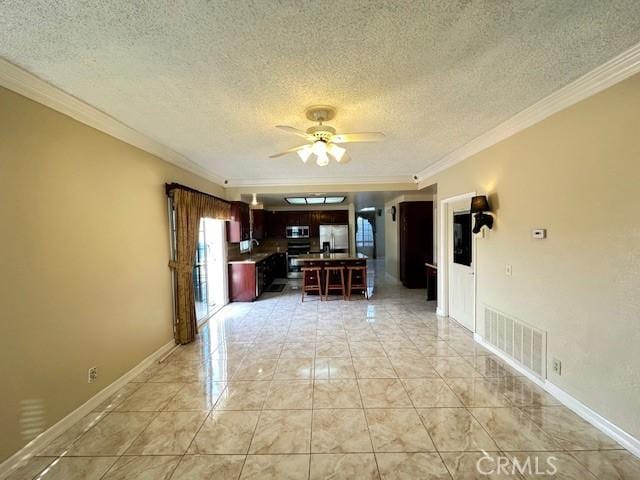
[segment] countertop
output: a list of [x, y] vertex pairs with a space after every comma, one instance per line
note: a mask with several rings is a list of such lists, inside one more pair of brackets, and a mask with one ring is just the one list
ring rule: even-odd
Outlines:
[[306, 261], [319, 260], [327, 261], [336, 260], [365, 260], [368, 258], [365, 254], [358, 253], [355, 255], [344, 253], [335, 253], [327, 254], [320, 253], [316, 254], [305, 254], [297, 256], [298, 260]]
[[286, 253], [284, 252], [267, 252], [265, 253], [254, 253], [249, 256], [240, 257], [228, 260], [228, 264], [253, 264], [258, 263], [268, 258], [273, 255], [280, 253]]

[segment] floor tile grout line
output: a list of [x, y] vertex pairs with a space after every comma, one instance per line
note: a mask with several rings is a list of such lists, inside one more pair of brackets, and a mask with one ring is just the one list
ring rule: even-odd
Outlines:
[[[498, 383], [498, 382], [502, 382], [502, 379], [512, 377], [507, 375], [488, 376], [473, 365], [477, 365], [477, 361], [486, 356], [481, 355], [474, 351], [473, 350], [471, 355], [468, 348], [466, 347], [457, 350], [453, 345], [466, 338], [461, 334], [457, 334], [457, 330], [453, 330], [449, 333], [450, 326], [446, 325], [447, 330], [442, 337], [435, 335], [436, 336], [431, 335], [435, 341], [441, 341], [450, 347], [451, 351], [456, 353], [455, 357], [452, 355], [448, 356], [430, 355], [425, 355], [424, 352], [418, 349], [423, 356], [423, 357], [440, 358], [462, 358], [463, 361], [468, 364], [478, 373], [478, 377], [450, 377], [444, 378], [440, 373], [436, 371], [436, 377], [417, 377], [420, 378], [438, 378], [451, 390], [451, 382], [457, 378], [477, 378]], [[417, 320], [415, 321], [404, 313], [402, 316], [397, 319], [383, 324], [383, 328], [380, 329], [370, 326], [366, 328], [367, 331], [371, 331], [376, 337], [375, 341], [382, 344], [386, 356], [390, 361], [392, 356], [391, 351], [396, 348], [393, 344], [394, 340], [398, 338], [394, 335], [393, 330], [395, 328], [403, 329], [404, 328], [411, 330], [412, 329], [420, 331], [420, 324]], [[258, 342], [261, 329], [265, 327], [266, 321], [257, 322], [252, 318], [248, 318], [250, 315], [250, 310], [244, 312], [243, 324], [253, 329], [248, 344], [267, 343], [269, 342]], [[320, 410], [314, 403], [316, 374], [315, 369], [315, 360], [321, 357], [317, 357], [317, 348], [320, 338], [318, 335], [318, 315], [316, 315], [316, 326], [314, 347], [315, 351], [313, 359], [314, 363], [312, 366], [313, 372], [311, 376], [312, 385], [312, 404], [311, 411]], [[501, 409], [513, 408], [520, 412], [526, 418], [531, 419], [531, 412], [524, 410], [529, 406], [539, 406], [534, 404], [533, 405], [516, 403], [511, 402], [504, 392], [500, 394], [508, 404], [500, 407], [488, 407], [486, 408]], [[401, 377], [398, 375], [396, 366], [391, 362], [394, 371], [396, 375], [396, 379], [400, 381], [406, 394], [407, 392], [407, 387], [403, 382], [411, 376]], [[471, 407], [463, 404], [459, 407], [449, 407], [452, 408], [464, 408], [482, 427], [486, 433], [486, 430], [482, 424], [478, 421], [476, 417], [471, 414]], [[415, 318], [421, 318], [420, 322], [428, 327], [431, 327], [431, 319], [429, 319], [415, 315]], [[555, 438], [544, 429], [538, 426], [538, 430], [545, 434], [553, 440], [555, 445]], [[355, 380], [361, 400], [362, 402], [362, 394], [360, 389], [359, 378], [356, 376]], [[560, 447], [558, 444], [558, 448], [553, 450], [555, 451], [571, 453], [573, 451]], [[357, 316], [363, 313], [361, 310], [354, 311], [349, 311], [349, 315], [353, 315]], [[371, 341], [367, 339], [355, 336], [353, 341]], [[263, 379], [270, 382], [270, 386], [277, 380], [273, 378]], [[351, 332], [363, 332], [366, 330], [356, 329], [350, 329]], [[351, 366], [354, 367], [354, 356], [350, 357]], [[261, 379], [248, 379], [243, 381], [264, 381]], [[417, 408], [411, 398], [409, 397], [413, 406], [412, 408], [417, 411]], [[318, 314], [321, 314], [316, 304], [314, 311]], [[143, 382], [131, 382], [134, 383], [138, 383], [142, 386], [149, 381]], [[398, 349], [402, 348], [402, 342], [398, 341]], [[185, 362], [185, 368], [190, 367], [189, 362]], [[148, 424], [143, 430], [140, 435], [149, 428]], [[301, 324], [303, 327], [307, 323], [305, 319]], [[289, 322], [289, 328], [295, 324], [293, 322]], [[238, 342], [244, 342], [244, 338], [239, 338]], [[185, 383], [195, 383], [193, 382], [177, 382], [183, 384], [183, 388]], [[274, 312], [277, 310], [275, 306], [270, 309]], [[349, 346], [350, 342], [349, 337], [347, 335], [347, 343]], [[211, 408], [207, 416], [211, 415], [213, 408]], [[288, 382], [294, 379], [286, 379], [282, 381]], [[626, 451], [620, 447], [619, 449], [611, 449], [616, 450]], [[120, 457], [127, 456], [125, 451]], [[106, 412], [105, 417], [111, 413], [112, 412]], [[281, 341], [286, 342], [287, 338], [286, 337]], [[331, 375], [328, 375], [328, 380], [331, 380]], [[385, 338], [389, 338], [392, 340], [385, 341]], [[264, 403], [262, 410], [266, 410]], [[156, 412], [156, 417], [161, 414]], [[488, 436], [493, 439], [489, 433], [487, 432]], [[306, 342], [306, 338], [300, 340]], [[453, 392], [455, 396], [459, 398], [457, 394]], [[434, 406], [435, 407], [424, 407], [427, 408], [438, 408]], [[173, 411], [164, 409], [161, 411]], [[240, 327], [235, 330], [241, 331]], [[388, 348], [384, 345], [391, 345]], [[246, 355], [242, 358], [246, 360]], [[384, 334], [389, 333], [388, 337]], [[570, 456], [575, 459], [574, 455]], [[365, 318], [364, 321], [369, 322]], [[387, 331], [386, 327], [390, 327]], [[464, 344], [460, 344], [461, 348]], [[256, 431], [254, 428], [254, 436]], [[345, 309], [345, 314], [348, 314]], [[348, 332], [343, 330], [346, 334]], [[364, 404], [362, 408], [364, 411]], [[246, 454], [245, 456], [245, 463], [246, 461]], [[464, 355], [466, 352], [468, 355]], [[85, 434], [85, 431], [81, 436]], [[599, 449], [595, 451], [601, 451]], [[150, 423], [154, 420], [152, 419]], [[136, 440], [135, 438], [133, 444]], [[183, 457], [187, 454], [185, 453]]]
[[[362, 407], [363, 415], [364, 416], [368, 434], [371, 445], [372, 452], [376, 466], [377, 471], [379, 480], [382, 477], [376, 454], [376, 449], [373, 440], [369, 423], [364, 406], [364, 402], [361, 391], [359, 382], [358, 382], [357, 373], [355, 380], [358, 390]], [[353, 364], [353, 358], [351, 355], [352, 368], [354, 368], [354, 375], [355, 373], [355, 364]], [[349, 350], [351, 354], [351, 347], [349, 343], [348, 345]]]
[[[442, 379], [447, 386], [456, 396], [469, 415], [478, 423], [485, 432], [498, 448], [500, 448], [496, 440], [479, 420], [475, 416], [471, 411], [469, 406], [467, 406], [461, 397], [452, 389], [450, 384], [447, 379], [441, 376]], [[450, 343], [446, 340], [447, 345]]]
[[[254, 427], [252, 435], [248, 445], [244, 461], [241, 469], [238, 478], [241, 478], [246, 464], [246, 462], [251, 450], [251, 446], [253, 443], [257, 429], [259, 425], [263, 410], [264, 410], [264, 405], [265, 399], [262, 400], [261, 405], [256, 423]], [[274, 370], [274, 376], [277, 369], [278, 365], [285, 347], [284, 343], [283, 346], [278, 357], [276, 364], [276, 370]], [[287, 332], [288, 332], [290, 327], [289, 325]], [[271, 387], [270, 383], [269, 390]]]
[[437, 445], [427, 427], [424, 422], [424, 421], [407, 390], [403, 382], [400, 379], [400, 383], [404, 391], [412, 405], [413, 409], [419, 420], [423, 428], [426, 432], [429, 438], [433, 445], [434, 449], [446, 471], [447, 471], [451, 479], [453, 477], [440, 452]]

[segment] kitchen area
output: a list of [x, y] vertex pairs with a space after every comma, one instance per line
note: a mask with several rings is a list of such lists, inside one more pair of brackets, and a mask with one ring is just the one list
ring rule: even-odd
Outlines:
[[[348, 258], [351, 253], [350, 238], [353, 234], [350, 224], [348, 207], [340, 208], [332, 205], [338, 205], [344, 201], [344, 197], [320, 197], [326, 202], [328, 198], [332, 207], [325, 209], [318, 205], [318, 198], [313, 196], [311, 207], [302, 210], [297, 203], [291, 210], [285, 209], [253, 208], [249, 203], [240, 201], [232, 202], [232, 219], [227, 225], [229, 286], [229, 300], [233, 302], [243, 302], [254, 301], [265, 292], [278, 292], [286, 288], [297, 289], [301, 287], [303, 274], [302, 269], [306, 261], [338, 255]], [[297, 202], [306, 201], [303, 197], [293, 197], [287, 201]]]

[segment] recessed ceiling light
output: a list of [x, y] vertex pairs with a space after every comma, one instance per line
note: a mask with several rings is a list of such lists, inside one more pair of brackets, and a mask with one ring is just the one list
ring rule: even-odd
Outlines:
[[306, 205], [306, 199], [303, 197], [286, 197], [285, 199], [289, 204], [296, 205]]
[[376, 207], [364, 207], [366, 208], [362, 208], [358, 211], [362, 212], [375, 211], [376, 209]]
[[346, 196], [323, 197], [319, 197], [315, 196], [313, 197], [285, 197], [286, 202], [293, 205], [310, 205], [333, 204], [338, 204], [344, 202]]

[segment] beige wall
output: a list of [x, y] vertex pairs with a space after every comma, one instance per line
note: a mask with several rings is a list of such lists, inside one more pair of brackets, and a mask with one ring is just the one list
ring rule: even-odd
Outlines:
[[[563, 362], [562, 377], [549, 372], [549, 380], [635, 437], [640, 438], [640, 233], [640, 75], [632, 78], [555, 115], [437, 175], [424, 184], [437, 182], [439, 200], [471, 191], [490, 194], [496, 217], [495, 229], [477, 242], [477, 322], [483, 327], [482, 307], [487, 304], [548, 332], [548, 365], [554, 356]], [[530, 237], [532, 228], [548, 228], [548, 239], [536, 241]], [[513, 265], [513, 276], [505, 276], [505, 264]]]
[[[0, 216], [2, 223], [0, 238], [0, 300], [3, 332], [0, 336], [0, 406], [0, 461], [21, 448], [40, 430], [49, 427], [172, 339], [167, 211], [163, 183], [177, 181], [219, 195], [223, 192], [221, 188], [126, 144], [0, 87]], [[20, 420], [26, 420], [28, 403], [43, 407], [34, 417], [36, 432], [24, 433]], [[99, 366], [99, 381], [87, 384], [87, 370], [92, 366]]]

